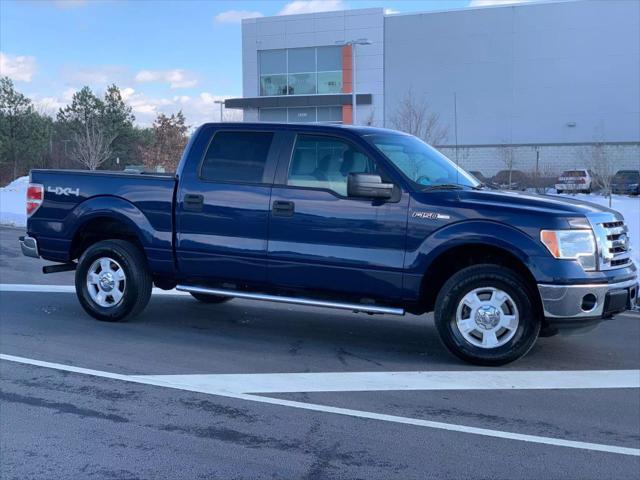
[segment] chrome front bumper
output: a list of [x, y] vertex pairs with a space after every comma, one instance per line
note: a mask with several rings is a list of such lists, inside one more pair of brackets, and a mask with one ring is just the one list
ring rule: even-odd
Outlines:
[[20, 244], [23, 255], [35, 258], [39, 258], [40, 257], [38, 249], [37, 241], [35, 238], [28, 236], [21, 236], [19, 240], [20, 240]]
[[634, 307], [638, 299], [638, 277], [626, 281], [608, 284], [568, 285], [537, 284], [544, 309], [544, 314], [547, 319], [590, 319], [605, 318], [620, 312]]

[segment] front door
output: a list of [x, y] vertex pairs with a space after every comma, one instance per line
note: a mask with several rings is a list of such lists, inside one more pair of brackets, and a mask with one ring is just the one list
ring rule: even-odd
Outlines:
[[275, 160], [274, 138], [277, 134], [271, 131], [245, 131], [231, 129], [217, 131], [203, 141], [209, 142], [201, 164], [181, 178], [176, 210], [177, 224], [176, 252], [179, 269], [184, 276], [207, 281], [227, 281], [253, 284], [266, 282], [266, 259], [271, 187], [273, 179]]
[[399, 191], [395, 199], [387, 201], [359, 198], [348, 198], [347, 193], [347, 178], [349, 173], [376, 173], [387, 177], [375, 160], [352, 142], [341, 137], [306, 134], [298, 134], [285, 176], [272, 189], [270, 234], [268, 248], [268, 276], [270, 284], [283, 288], [346, 293], [363, 298], [397, 298], [401, 296], [408, 203], [408, 195]]

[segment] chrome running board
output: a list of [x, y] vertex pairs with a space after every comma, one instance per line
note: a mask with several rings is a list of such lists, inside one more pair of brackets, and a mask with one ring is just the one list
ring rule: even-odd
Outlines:
[[176, 289], [180, 291], [214, 295], [228, 297], [267, 301], [329, 308], [350, 310], [358, 312], [398, 315], [405, 315], [404, 309], [373, 305], [319, 300], [307, 298], [282, 296], [223, 289], [210, 288], [186, 285], [177, 285]]

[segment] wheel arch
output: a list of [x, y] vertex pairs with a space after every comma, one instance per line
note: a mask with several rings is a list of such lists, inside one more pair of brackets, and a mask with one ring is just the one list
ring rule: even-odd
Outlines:
[[120, 197], [104, 195], [91, 198], [76, 206], [73, 210], [65, 219], [63, 228], [65, 232], [64, 236], [71, 239], [69, 247], [69, 260], [75, 259], [90, 245], [101, 240], [118, 239], [131, 241], [143, 251], [146, 247], [151, 247], [158, 235], [146, 216], [136, 205]]
[[142, 251], [144, 251], [144, 244], [137, 229], [126, 220], [116, 215], [99, 214], [84, 218], [82, 223], [76, 229], [73, 234], [69, 250], [69, 258], [73, 260], [79, 258], [86, 249], [97, 242], [104, 240], [125, 240], [134, 244]]
[[453, 275], [464, 268], [483, 263], [489, 263], [504, 267], [516, 272], [524, 280], [527, 287], [537, 309], [542, 315], [542, 305], [535, 278], [527, 265], [524, 257], [502, 246], [484, 242], [476, 241], [476, 242], [457, 244], [442, 250], [432, 260], [427, 267], [422, 278], [420, 286], [420, 302], [424, 311], [433, 311], [436, 298], [446, 281]]

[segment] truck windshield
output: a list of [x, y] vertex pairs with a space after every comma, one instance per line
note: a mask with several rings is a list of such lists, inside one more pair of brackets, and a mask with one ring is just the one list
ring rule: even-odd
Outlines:
[[477, 180], [435, 149], [424, 142], [413, 136], [400, 134], [371, 134], [364, 137], [372, 144], [401, 171], [403, 175], [411, 181], [417, 189], [422, 189], [437, 186], [460, 186], [477, 187], [481, 184]]

